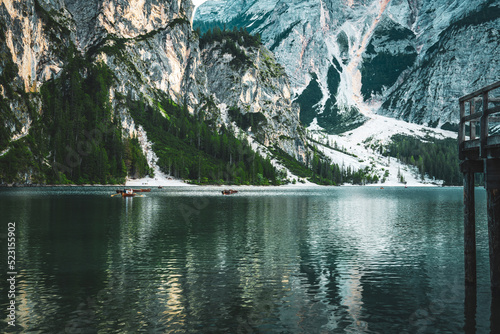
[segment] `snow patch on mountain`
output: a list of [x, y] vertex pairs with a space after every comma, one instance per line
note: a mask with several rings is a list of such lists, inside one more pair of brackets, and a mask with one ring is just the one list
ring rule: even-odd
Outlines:
[[[369, 169], [372, 175], [378, 175], [379, 179], [386, 178], [384, 183], [379, 182], [378, 185], [395, 186], [442, 185], [442, 181], [426, 177], [422, 180], [416, 167], [406, 165], [394, 158], [383, 156], [377, 149], [380, 145], [384, 146], [390, 143], [391, 137], [396, 134], [403, 134], [421, 138], [428, 136], [438, 139], [456, 138], [456, 133], [440, 129], [436, 129], [387, 117], [372, 114], [367, 122], [355, 129], [339, 135], [329, 135], [316, 125], [311, 125], [308, 129], [308, 137], [314, 141], [319, 149], [335, 163], [345, 169], [349, 167], [353, 170]], [[405, 179], [406, 183], [400, 183], [400, 175]]]

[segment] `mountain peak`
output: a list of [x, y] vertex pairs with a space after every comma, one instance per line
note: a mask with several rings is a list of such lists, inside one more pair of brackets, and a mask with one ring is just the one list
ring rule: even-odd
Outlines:
[[[270, 1], [264, 0], [242, 1], [209, 0], [199, 7], [195, 15], [194, 25], [202, 27], [221, 25], [243, 27], [252, 32], [259, 32], [265, 45], [272, 50], [289, 75], [293, 91], [299, 96], [313, 80], [311, 73], [315, 73], [323, 97], [316, 100], [317, 114], [323, 113], [328, 100], [335, 98], [338, 110], [348, 110], [352, 108], [373, 110], [373, 105], [382, 105], [380, 112], [418, 123], [443, 125], [457, 122], [453, 102], [457, 85], [452, 83], [458, 81], [465, 91], [475, 90], [486, 81], [499, 76], [499, 68], [491, 65], [499, 45], [498, 40], [486, 37], [497, 30], [499, 17], [490, 15], [498, 10], [499, 1], [488, 0], [458, 1], [445, 0], [426, 2], [399, 0], [383, 0], [345, 1], [338, 0], [306, 1]], [[458, 40], [471, 40], [473, 35], [491, 51], [483, 55], [483, 59], [469, 57], [469, 45]], [[333, 63], [340, 63], [340, 82], [334, 86], [328, 85], [328, 72]], [[440, 90], [441, 99], [431, 93], [440, 82], [437, 77], [447, 75], [449, 83], [455, 88], [450, 91]], [[461, 68], [478, 68], [485, 69], [465, 77]], [[405, 91], [423, 90], [422, 83], [429, 88], [417, 93], [418, 99], [408, 97]], [[460, 29], [455, 22], [462, 22], [462, 26], [474, 26], [474, 34]], [[442, 48], [436, 53], [438, 45], [451, 46], [451, 42], [458, 47], [447, 50]], [[438, 103], [436, 108], [425, 108], [432, 100]], [[446, 34], [451, 28], [461, 36]], [[443, 63], [455, 71], [444, 70]]]

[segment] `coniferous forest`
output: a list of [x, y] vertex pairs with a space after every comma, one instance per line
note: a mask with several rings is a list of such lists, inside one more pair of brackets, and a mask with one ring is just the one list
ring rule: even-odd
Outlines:
[[210, 184], [256, 184], [260, 185], [279, 184], [283, 182], [269, 159], [265, 159], [253, 151], [246, 140], [237, 138], [222, 125], [219, 130], [211, 121], [205, 119], [202, 112], [194, 116], [189, 114], [187, 110], [165, 97], [154, 107], [145, 104], [141, 101], [133, 101], [129, 96], [123, 99], [135, 120], [147, 131], [149, 139], [154, 143], [153, 148], [159, 159], [157, 163], [163, 172], [176, 177], [190, 180], [194, 183]]
[[42, 105], [40, 114], [32, 113], [34, 121], [28, 135], [11, 145], [11, 149], [0, 159], [0, 178], [9, 182], [15, 181], [19, 170], [31, 170], [37, 183], [84, 184], [90, 183], [107, 184], [124, 183], [126, 175], [141, 177], [152, 173], [139, 145], [137, 138], [128, 138], [123, 141], [120, 119], [114, 114], [109, 101], [109, 88], [113, 81], [113, 75], [105, 65], [92, 63], [80, 56], [73, 53], [68, 56], [68, 62], [60, 77], [45, 83], [41, 88], [39, 96]]
[[445, 185], [461, 185], [463, 181], [459, 168], [459, 164], [457, 150], [457, 140], [449, 138], [442, 140], [429, 137], [422, 139], [400, 134], [392, 136], [392, 141], [386, 148], [385, 155], [397, 158], [404, 163], [417, 167], [422, 179], [426, 174], [431, 178], [443, 180]]
[[246, 29], [240, 27], [238, 30], [235, 26], [232, 30], [228, 30], [224, 28], [221, 30], [217, 25], [212, 29], [208, 29], [202, 36], [199, 28], [197, 32], [200, 36], [200, 48], [204, 48], [214, 42], [227, 42], [228, 45], [236, 43], [243, 47], [261, 47], [261, 38], [258, 33], [254, 35], [250, 34]]
[[[70, 47], [67, 51], [67, 64], [59, 77], [45, 83], [38, 93], [31, 93], [31, 100], [41, 103], [41, 112], [37, 114], [34, 101], [31, 106], [33, 110], [30, 115], [35, 119], [28, 135], [8, 144], [10, 150], [0, 158], [0, 178], [2, 183], [21, 182], [19, 170], [30, 170], [35, 183], [70, 184], [111, 184], [124, 183], [126, 176], [135, 177], [153, 176], [153, 171], [148, 164], [137, 139], [123, 136], [119, 114], [111, 106], [109, 92], [115, 79], [113, 74], [105, 64], [96, 63], [79, 55]], [[246, 140], [236, 138], [232, 132], [209, 121], [202, 110], [196, 117], [189, 114], [186, 108], [173, 102], [163, 92], [158, 92], [159, 100], [151, 107], [142, 96], [138, 101], [118, 94], [116, 98], [130, 113], [136, 122], [144, 127], [159, 159], [157, 163], [161, 170], [169, 175], [201, 184], [280, 184], [286, 176], [279, 174], [270, 161], [253, 151]], [[259, 43], [258, 39], [246, 33], [241, 40]], [[3, 74], [17, 73], [17, 66], [12, 63], [12, 71]]]
[[[127, 175], [133, 177], [154, 176], [141, 149], [137, 138], [123, 138], [120, 120], [110, 104], [109, 90], [115, 78], [106, 65], [92, 63], [80, 56], [72, 54], [61, 76], [44, 84], [41, 89], [42, 113], [36, 119], [28, 135], [10, 145], [10, 150], [0, 158], [0, 178], [5, 182], [17, 181], [19, 170], [31, 169], [38, 183], [71, 184], [110, 184], [123, 183]], [[196, 119], [184, 108], [163, 96], [154, 108], [141, 100], [135, 101], [127, 97], [121, 97], [121, 101], [125, 104], [137, 123], [142, 124], [154, 144], [153, 148], [159, 159], [158, 164], [165, 173], [197, 183], [261, 184], [280, 184], [280, 176], [269, 160], [254, 152], [246, 141], [237, 138], [223, 126], [219, 129], [203, 119], [203, 112]]]
[[[28, 135], [8, 143], [10, 134], [4, 130], [0, 134], [2, 151], [8, 146], [7, 153], [0, 156], [0, 183], [24, 182], [18, 171], [30, 171], [33, 183], [47, 184], [123, 184], [127, 176], [137, 178], [154, 175], [143, 153], [138, 138], [131, 138], [123, 133], [120, 115], [111, 104], [109, 92], [116, 79], [108, 66], [76, 53], [74, 45], [66, 49], [66, 65], [58, 77], [43, 84], [39, 93], [13, 92], [8, 84], [6, 95], [25, 94], [29, 113], [33, 121]], [[197, 113], [191, 115], [185, 106], [177, 104], [164, 93], [157, 91], [152, 101], [142, 96], [134, 98], [115, 93], [115, 101], [122, 110], [128, 110], [135, 122], [144, 128], [158, 158], [157, 165], [165, 174], [197, 184], [232, 184], [277, 185], [289, 182], [286, 173], [277, 170], [269, 159], [255, 152], [242, 134], [238, 137], [223, 125], [217, 124], [209, 117], [210, 108], [216, 104], [208, 99]], [[395, 135], [384, 154], [400, 159], [404, 163], [416, 166], [421, 174], [444, 180], [447, 185], [461, 184], [455, 140], [435, 140], [427, 137], [424, 141], [409, 136]], [[344, 183], [362, 184], [378, 182], [379, 178], [374, 171], [345, 169], [332, 162], [314, 146], [310, 146], [307, 161], [300, 163], [276, 146], [270, 150], [274, 157], [297, 177], [293, 182], [307, 180], [324, 185], [338, 185]], [[218, 41], [224, 52], [234, 55], [232, 66], [242, 66], [251, 61], [240, 47], [257, 47], [261, 45], [260, 36], [250, 34], [243, 29], [222, 30], [216, 27], [200, 37], [200, 47], [204, 48]], [[246, 118], [231, 108], [228, 116], [244, 131], [251, 125], [258, 126], [262, 119]], [[1, 77], [3, 83], [17, 75], [17, 66], [13, 63], [7, 63]], [[1, 100], [2, 117], [8, 117], [9, 106]]]

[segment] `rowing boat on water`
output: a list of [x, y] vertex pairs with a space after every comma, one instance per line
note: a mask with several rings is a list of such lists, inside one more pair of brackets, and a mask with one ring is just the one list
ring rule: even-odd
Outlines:
[[[130, 189], [133, 193], [144, 192], [151, 192], [151, 189], [149, 188], [147, 189]], [[117, 195], [119, 193], [123, 193], [126, 191], [119, 189], [117, 189], [116, 191]]]
[[134, 197], [136, 195], [134, 191], [132, 189], [128, 189], [121, 192], [122, 197]]

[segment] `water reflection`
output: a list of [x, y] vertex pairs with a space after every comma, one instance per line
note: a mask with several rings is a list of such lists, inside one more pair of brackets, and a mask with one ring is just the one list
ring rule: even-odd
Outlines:
[[[220, 196], [217, 189], [153, 191], [144, 197], [128, 198], [110, 198], [108, 189], [91, 188], [92, 192], [71, 189], [71, 193], [39, 191], [0, 195], [0, 207], [7, 219], [19, 221], [19, 252], [21, 260], [18, 290], [19, 305], [18, 320], [23, 329], [47, 332], [201, 332], [291, 332], [295, 333], [366, 332], [424, 332], [430, 329], [443, 332], [488, 331], [496, 325], [489, 318], [487, 240], [484, 229], [484, 211], [478, 209], [478, 300], [470, 300], [463, 287], [462, 189], [323, 188], [312, 190], [244, 190], [236, 196]], [[1, 290], [0, 307], [7, 305], [5, 294]], [[476, 198], [480, 207], [485, 200], [481, 192]]]

